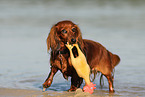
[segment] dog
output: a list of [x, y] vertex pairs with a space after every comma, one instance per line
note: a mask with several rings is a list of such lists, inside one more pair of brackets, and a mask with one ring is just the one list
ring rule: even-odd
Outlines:
[[[61, 21], [54, 25], [53, 25], [47, 38], [47, 48], [48, 52], [51, 48], [51, 55], [50, 60], [51, 70], [47, 78], [43, 84], [43, 88], [47, 88], [51, 86], [53, 79], [54, 75], [56, 74], [59, 69], [63, 75], [64, 78], [67, 79], [69, 78], [67, 77], [71, 77], [71, 86], [69, 90], [67, 91], [74, 91], [78, 88], [79, 88], [83, 81], [84, 80], [80, 77], [78, 75], [76, 71], [72, 65], [70, 58], [70, 54], [68, 49], [65, 45], [66, 43], [73, 44], [77, 43], [82, 51], [86, 57], [88, 63], [90, 67], [91, 71], [94, 75], [98, 72], [101, 72], [101, 79], [103, 74], [107, 79], [109, 84], [109, 90], [110, 92], [114, 92], [114, 85], [113, 87], [114, 76], [112, 75], [114, 68], [118, 63], [119, 65], [120, 60], [119, 56], [115, 54], [113, 54], [109, 51], [103, 46], [99, 43], [91, 40], [83, 39], [82, 36], [81, 32], [79, 28], [76, 24], [71, 21], [67, 20], [64, 21]], [[72, 49], [74, 56], [74, 57], [78, 56], [78, 53], [76, 48], [74, 48]]]

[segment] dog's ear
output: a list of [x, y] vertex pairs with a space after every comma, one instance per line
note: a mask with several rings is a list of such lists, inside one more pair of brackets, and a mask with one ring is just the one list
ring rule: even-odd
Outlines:
[[57, 34], [57, 26], [55, 24], [51, 29], [49, 34], [47, 38], [47, 50], [49, 51], [50, 47], [52, 51], [53, 49], [53, 51], [59, 48], [59, 38]]
[[81, 32], [78, 26], [76, 24], [75, 26], [77, 30], [78, 36], [77, 38], [78, 42], [78, 43], [82, 50], [84, 47], [84, 45]]

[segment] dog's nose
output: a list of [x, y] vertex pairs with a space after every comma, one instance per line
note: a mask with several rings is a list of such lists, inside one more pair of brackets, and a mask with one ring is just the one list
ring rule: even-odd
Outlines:
[[72, 38], [71, 41], [73, 43], [77, 42], [75, 41], [77, 40]]

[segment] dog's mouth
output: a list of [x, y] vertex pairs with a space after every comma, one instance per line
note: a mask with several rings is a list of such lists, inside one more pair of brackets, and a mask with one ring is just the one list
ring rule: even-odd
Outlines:
[[[76, 47], [75, 46], [72, 48], [72, 52], [75, 59], [78, 55], [78, 51]], [[68, 44], [72, 46], [73, 46], [74, 43], [65, 42], [67, 43], [64, 44]]]
[[64, 44], [68, 44], [72, 46], [73, 46], [74, 43], [68, 42], [64, 42]]
[[[75, 46], [72, 48], [72, 52], [75, 59], [78, 55], [78, 51], [76, 47]], [[66, 44], [68, 44], [72, 46], [73, 46], [73, 43], [70, 43], [66, 42]]]

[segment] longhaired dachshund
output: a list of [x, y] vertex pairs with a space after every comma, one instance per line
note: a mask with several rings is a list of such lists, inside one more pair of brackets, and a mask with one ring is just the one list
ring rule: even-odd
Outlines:
[[[71, 79], [71, 86], [69, 90], [70, 91], [74, 91], [78, 88], [79, 88], [83, 81], [83, 79], [79, 77], [71, 63], [69, 50], [68, 49], [65, 45], [68, 41], [69, 44], [72, 44], [77, 43], [82, 51], [86, 57], [88, 63], [91, 69], [91, 71], [94, 75], [98, 72], [101, 72], [101, 78], [103, 74], [107, 79], [109, 84], [109, 90], [110, 92], [114, 92], [114, 89], [113, 84], [114, 78], [112, 74], [115, 66], [120, 62], [120, 59], [118, 55], [113, 54], [109, 51], [103, 46], [99, 43], [91, 40], [83, 39], [82, 40], [82, 36], [79, 27], [71, 21], [67, 21], [61, 21], [54, 25], [51, 29], [49, 34], [47, 38], [47, 50], [49, 51], [51, 47], [51, 55], [50, 60], [51, 70], [47, 78], [43, 84], [43, 87], [44, 89], [50, 87], [53, 80], [53, 78], [57, 71], [60, 70], [63, 75], [63, 76], [67, 80], [70, 75]], [[72, 49], [74, 56], [77, 56], [78, 55], [77, 50], [75, 47]]]

